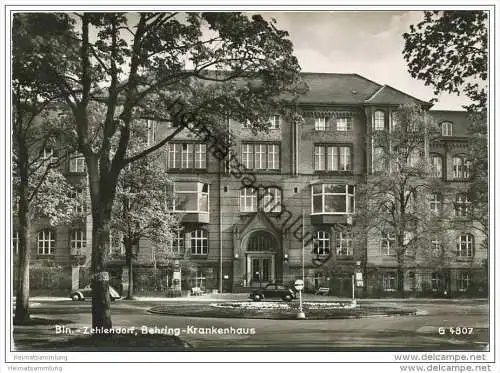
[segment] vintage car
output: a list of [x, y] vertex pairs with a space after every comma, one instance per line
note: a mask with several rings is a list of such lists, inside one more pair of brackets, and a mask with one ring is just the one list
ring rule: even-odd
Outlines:
[[284, 300], [285, 301], [290, 301], [296, 298], [295, 292], [293, 289], [280, 284], [271, 283], [263, 287], [255, 290], [250, 293], [249, 297], [255, 301], [260, 301], [264, 299], [271, 299], [275, 298]]
[[[92, 289], [90, 284], [82, 288], [78, 289], [71, 292], [69, 296], [73, 301], [82, 301], [88, 298], [91, 299], [92, 297]], [[120, 294], [113, 288], [109, 285], [109, 292], [111, 300], [113, 301], [121, 298]]]

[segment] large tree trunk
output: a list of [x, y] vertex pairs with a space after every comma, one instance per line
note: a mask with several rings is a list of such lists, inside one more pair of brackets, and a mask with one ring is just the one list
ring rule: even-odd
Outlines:
[[16, 305], [14, 323], [18, 325], [26, 323], [30, 320], [29, 301], [30, 286], [29, 281], [30, 249], [30, 231], [31, 227], [30, 220], [26, 212], [19, 214], [19, 220], [21, 231], [19, 239], [19, 255], [16, 292]]
[[[93, 218], [92, 251], [92, 326], [95, 328], [112, 328], [110, 304], [109, 285], [109, 274], [106, 269], [105, 254], [109, 247], [110, 227], [110, 218], [104, 217], [105, 211], [101, 211], [100, 219]], [[100, 209], [105, 210], [102, 206]]]
[[405, 297], [404, 286], [404, 271], [401, 265], [398, 265], [397, 274], [397, 278], [398, 292], [400, 296], [400, 297], [404, 298]]
[[22, 141], [19, 141], [19, 170], [20, 182], [18, 190], [19, 204], [18, 216], [21, 233], [19, 239], [19, 252], [18, 273], [16, 293], [16, 307], [14, 321], [15, 324], [22, 324], [30, 321], [29, 302], [29, 294], [30, 290], [29, 277], [30, 253], [30, 240], [31, 220], [29, 215], [28, 188], [28, 184], [29, 180], [28, 175], [29, 169], [27, 149]]
[[[116, 180], [110, 180], [106, 175], [100, 176], [97, 158], [89, 158], [87, 162], [92, 205], [92, 216], [93, 220], [92, 235], [92, 259], [91, 263], [92, 273], [92, 326], [95, 328], [112, 328], [110, 304], [109, 285], [110, 277], [106, 267], [106, 254], [109, 250], [110, 240], [111, 214], [112, 207], [116, 185]], [[107, 334], [98, 334], [104, 336]]]

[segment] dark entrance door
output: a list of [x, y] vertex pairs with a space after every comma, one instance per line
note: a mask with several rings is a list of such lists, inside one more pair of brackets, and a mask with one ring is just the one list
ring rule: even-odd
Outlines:
[[271, 258], [251, 258], [251, 267], [252, 283], [254, 286], [258, 284], [259, 285], [270, 282], [272, 279], [271, 275], [272, 269], [272, 262]]
[[340, 274], [332, 278], [333, 284], [333, 289], [332, 294], [338, 296], [351, 296], [352, 294], [352, 275], [348, 274]]
[[276, 238], [270, 233], [263, 230], [253, 232], [248, 240], [246, 251], [246, 260], [247, 284], [250, 286], [257, 287], [264, 286], [271, 282], [274, 282], [276, 278], [276, 253], [279, 249], [279, 244]]

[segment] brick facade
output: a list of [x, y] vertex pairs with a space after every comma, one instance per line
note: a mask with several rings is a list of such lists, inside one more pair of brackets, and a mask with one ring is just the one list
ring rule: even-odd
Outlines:
[[[385, 127], [390, 125], [391, 112], [403, 103], [414, 102], [430, 108], [430, 105], [387, 86], [383, 86], [355, 74], [304, 74], [303, 78], [310, 85], [310, 92], [298, 101], [297, 110], [305, 120], [300, 124], [288, 122], [284, 116], [280, 117], [279, 128], [256, 134], [239, 123], [229, 121], [228, 128], [236, 140], [234, 146], [239, 162], [243, 162], [251, 148], [252, 162], [267, 162], [267, 167], [251, 170], [239, 177], [208, 150], [205, 167], [198, 170], [177, 168], [168, 171], [174, 182], [208, 184], [209, 213], [188, 213], [183, 216], [184, 253], [177, 257], [184, 289], [200, 286], [206, 289], [227, 292], [244, 291], [273, 281], [288, 284], [301, 277], [303, 264], [306, 290], [313, 291], [321, 286], [328, 286], [332, 295], [347, 296], [351, 295], [351, 277], [358, 263], [363, 272], [365, 286], [356, 290], [359, 295], [385, 296], [392, 294], [383, 285], [395, 270], [394, 258], [381, 256], [379, 237], [360, 231], [360, 227], [350, 221], [349, 213], [339, 214], [313, 213], [312, 187], [330, 184], [343, 185], [347, 194], [368, 177], [371, 171], [372, 149], [370, 139], [375, 110], [385, 112]], [[453, 294], [465, 293], [461, 271], [470, 273], [470, 288], [485, 287], [487, 248], [482, 244], [482, 235], [475, 225], [465, 221], [463, 230], [448, 233], [452, 243], [448, 249], [453, 251], [457, 236], [463, 231], [474, 235], [474, 254], [466, 260], [452, 256], [444, 263], [429, 264], [425, 257], [408, 260], [404, 279], [406, 291], [411, 294], [432, 294], [433, 274], [439, 266], [447, 291]], [[453, 122], [454, 134], [431, 145], [429, 152], [443, 158], [443, 178], [452, 190], [445, 197], [451, 204], [455, 198], [453, 191], [466, 188], [466, 182], [453, 180], [453, 156], [467, 153], [465, 112], [435, 111], [436, 120]], [[162, 293], [171, 286], [172, 276], [168, 269], [156, 264], [150, 243], [144, 240], [140, 242], [135, 284], [137, 293]], [[267, 211], [257, 208], [251, 211], [241, 211], [241, 188], [249, 183], [250, 178], [253, 186], [278, 188], [281, 192], [281, 211]], [[59, 267], [85, 269], [90, 260], [91, 234], [90, 216], [84, 225], [87, 235], [87, 252], [82, 263], [75, 263], [69, 249], [69, 233], [72, 227], [55, 227], [56, 249], [50, 259]], [[127, 278], [123, 274], [124, 258], [114, 258], [109, 264], [114, 284], [123, 289]], [[203, 230], [208, 237], [208, 253], [195, 253], [193, 236], [197, 230]], [[316, 153], [324, 150], [326, 162], [334, 162], [331, 171], [315, 170]], [[196, 142], [196, 138], [186, 129], [175, 138], [180, 147]], [[329, 255], [324, 255], [312, 240], [316, 232], [320, 232], [318, 237], [328, 241]], [[32, 263], [44, 260], [36, 253], [36, 232], [32, 237]], [[324, 123], [328, 130], [320, 131], [314, 128], [318, 118], [327, 118]], [[158, 123], [156, 138], [161, 138], [169, 129]], [[342, 169], [343, 158], [338, 153], [348, 151], [350, 164]], [[335, 127], [338, 118], [346, 118], [347, 127]], [[169, 150], [164, 148], [165, 165], [169, 166]], [[36, 224], [36, 231], [44, 226], [43, 221]], [[67, 272], [77, 279], [79, 271]], [[276, 158], [275, 150], [279, 148], [279, 162]], [[256, 152], [265, 152], [265, 160]], [[345, 205], [351, 203], [346, 196]]]

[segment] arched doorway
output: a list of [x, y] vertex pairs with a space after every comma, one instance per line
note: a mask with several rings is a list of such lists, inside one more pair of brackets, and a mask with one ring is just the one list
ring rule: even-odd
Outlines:
[[251, 233], [246, 244], [246, 262], [247, 284], [250, 286], [264, 286], [269, 283], [274, 282], [276, 278], [276, 251], [278, 253], [279, 243], [276, 237], [268, 231], [263, 230], [259, 230]]

